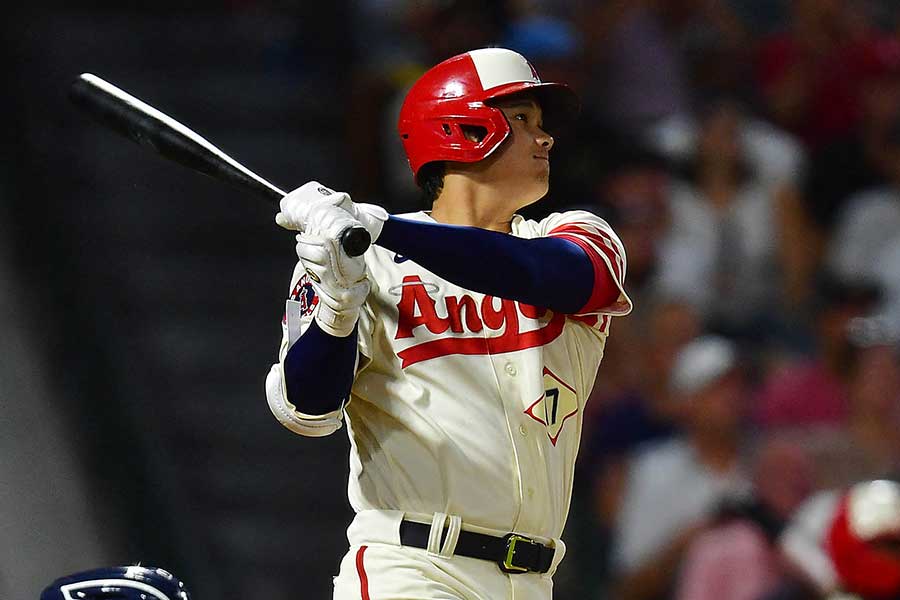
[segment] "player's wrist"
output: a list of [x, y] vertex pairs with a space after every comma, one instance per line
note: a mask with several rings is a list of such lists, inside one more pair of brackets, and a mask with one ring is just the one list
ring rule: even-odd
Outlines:
[[320, 302], [315, 312], [314, 319], [323, 332], [334, 337], [344, 338], [350, 336], [353, 332], [359, 319], [360, 313], [360, 306], [339, 308], [334, 307], [325, 302]]
[[358, 203], [353, 203], [353, 211], [350, 211], [360, 223], [368, 232], [374, 244], [381, 234], [385, 223], [389, 217], [388, 212], [382, 207], [374, 204]]

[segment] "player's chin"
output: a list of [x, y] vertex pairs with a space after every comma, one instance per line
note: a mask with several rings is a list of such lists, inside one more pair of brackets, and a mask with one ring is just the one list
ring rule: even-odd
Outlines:
[[536, 183], [535, 187], [539, 190], [540, 194], [539, 198], [542, 197], [548, 193], [550, 184], [550, 174], [549, 169], [541, 171], [536, 178]]

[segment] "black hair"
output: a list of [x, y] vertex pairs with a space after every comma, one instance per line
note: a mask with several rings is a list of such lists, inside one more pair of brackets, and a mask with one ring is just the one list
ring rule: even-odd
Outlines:
[[440, 194], [443, 189], [444, 181], [444, 177], [446, 173], [446, 162], [442, 161], [435, 161], [427, 163], [420, 168], [416, 179], [418, 185], [422, 191], [422, 199], [425, 209], [430, 209]]

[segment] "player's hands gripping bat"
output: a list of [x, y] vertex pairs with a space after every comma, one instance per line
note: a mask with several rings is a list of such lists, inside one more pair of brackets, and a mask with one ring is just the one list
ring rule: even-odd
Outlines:
[[[351, 334], [359, 317], [360, 309], [369, 294], [370, 289], [364, 257], [349, 257], [338, 248], [338, 235], [353, 224], [360, 223], [345, 210], [330, 202], [316, 202], [308, 212], [303, 232], [297, 236], [296, 252], [319, 298], [315, 318], [323, 332], [336, 337], [345, 337]], [[331, 197], [340, 202], [336, 195]]]
[[372, 243], [376, 242], [389, 215], [384, 208], [373, 204], [356, 203], [351, 200], [349, 194], [332, 190], [316, 181], [311, 181], [288, 193], [280, 202], [280, 211], [275, 215], [275, 220], [278, 225], [286, 229], [296, 231], [304, 231], [310, 215], [318, 204], [326, 204], [340, 208], [368, 231]]
[[[94, 75], [86, 73], [79, 76], [71, 86], [70, 100], [105, 125], [137, 143], [169, 159], [214, 178], [242, 187], [271, 202], [278, 202], [287, 194], [233, 159], [191, 129], [108, 82]], [[354, 226], [340, 233], [341, 246], [348, 256], [361, 256], [372, 242], [369, 232], [362, 226]]]

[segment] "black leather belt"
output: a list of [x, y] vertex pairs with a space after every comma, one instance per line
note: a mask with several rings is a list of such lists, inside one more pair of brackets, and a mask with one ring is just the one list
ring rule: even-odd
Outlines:
[[[496, 562], [502, 571], [513, 574], [529, 572], [544, 573], [549, 571], [554, 556], [555, 550], [527, 537], [511, 533], [503, 537], [499, 537], [467, 531], [460, 531], [454, 554], [468, 557]], [[400, 540], [402, 545], [427, 549], [431, 526], [415, 522], [404, 520], [400, 526]], [[446, 532], [446, 527], [442, 533], [442, 542]]]

